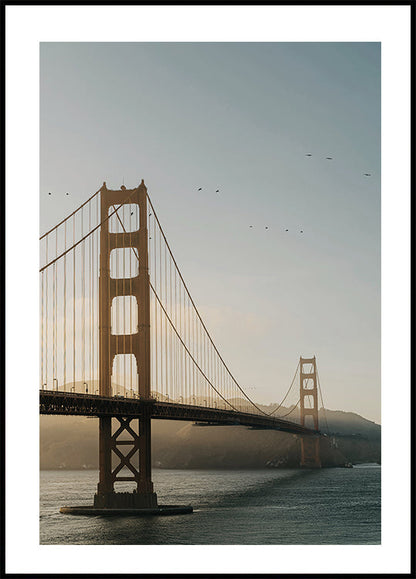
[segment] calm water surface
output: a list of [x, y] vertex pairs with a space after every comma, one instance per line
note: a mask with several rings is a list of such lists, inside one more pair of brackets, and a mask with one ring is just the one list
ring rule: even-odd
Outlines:
[[[180, 544], [381, 544], [381, 468], [377, 465], [360, 465], [350, 469], [293, 470], [217, 471], [187, 470], [153, 470], [153, 480], [160, 504], [191, 504], [194, 508], [194, 514], [165, 517], [87, 517], [60, 514], [60, 506], [92, 505], [98, 479], [97, 471], [42, 471], [40, 494], [40, 544]], [[130, 490], [119, 485], [118, 491]]]

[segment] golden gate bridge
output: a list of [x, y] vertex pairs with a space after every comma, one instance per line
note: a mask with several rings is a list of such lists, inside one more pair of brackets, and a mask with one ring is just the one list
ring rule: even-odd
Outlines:
[[[92, 509], [64, 507], [61, 512], [93, 513], [136, 512], [154, 513], [189, 512], [185, 507], [169, 508], [158, 505], [151, 477], [151, 419], [196, 421], [211, 424], [238, 424], [255, 428], [269, 428], [299, 435], [301, 439], [301, 467], [320, 467], [318, 411], [318, 391], [323, 403], [315, 357], [300, 359], [285, 398], [269, 413], [254, 402], [237, 381], [219, 352], [190, 294], [164, 233], [143, 181], [136, 189], [107, 190], [106, 183], [82, 205], [40, 238], [40, 413], [46, 414], [95, 416], [99, 418], [99, 482]], [[298, 401], [288, 411], [283, 406], [299, 377]], [[131, 492], [115, 492], [119, 482], [134, 484]], [[288, 418], [299, 407], [300, 423]]]

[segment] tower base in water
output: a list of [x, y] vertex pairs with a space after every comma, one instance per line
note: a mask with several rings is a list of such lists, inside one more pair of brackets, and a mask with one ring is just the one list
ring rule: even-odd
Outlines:
[[98, 508], [91, 506], [73, 506], [75, 507], [65, 506], [60, 508], [60, 512], [64, 514], [68, 514], [80, 516], [137, 516], [141, 517], [146, 516], [167, 516], [184, 514], [188, 514], [193, 512], [192, 506], [174, 505], [159, 505], [154, 508]]
[[300, 464], [301, 468], [321, 468], [320, 451], [319, 437], [306, 436], [302, 436], [301, 439], [301, 459]]
[[65, 506], [60, 508], [60, 512], [64, 514], [80, 515], [105, 516], [115, 515], [118, 516], [148, 516], [171, 515], [186, 514], [194, 512], [192, 506], [186, 505], [157, 505], [157, 494], [153, 492], [142, 493], [134, 491], [117, 493], [118, 492], [98, 493], [94, 495], [94, 506]]
[[125, 508], [144, 509], [149, 508], [154, 509], [158, 509], [157, 500], [157, 496], [155, 492], [139, 493], [134, 491], [132, 492], [123, 492], [119, 493], [115, 492], [101, 493], [94, 494], [94, 508], [102, 508], [125, 509]]

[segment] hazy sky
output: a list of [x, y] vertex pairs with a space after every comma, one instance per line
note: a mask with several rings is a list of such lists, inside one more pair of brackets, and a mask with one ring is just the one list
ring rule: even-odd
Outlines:
[[254, 399], [262, 403], [279, 402], [288, 388], [300, 356], [316, 355], [325, 404], [327, 408], [353, 411], [380, 422], [380, 44], [371, 43], [41, 43], [41, 181], [41, 233], [79, 206], [106, 181], [108, 188], [135, 187], [143, 177], [174, 254], [191, 293], [219, 349], [236, 378]]

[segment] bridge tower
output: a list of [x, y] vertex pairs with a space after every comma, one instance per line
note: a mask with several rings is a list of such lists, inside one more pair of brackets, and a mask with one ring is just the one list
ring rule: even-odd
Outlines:
[[[306, 422], [307, 417], [311, 416], [313, 421], [313, 428], [317, 431], [319, 427], [318, 418], [318, 400], [316, 370], [316, 357], [311, 358], [304, 358], [300, 357], [300, 364], [299, 368], [300, 378], [300, 417], [302, 426], [309, 426]], [[306, 468], [321, 468], [320, 453], [319, 436], [307, 435], [309, 436], [301, 436], [301, 461], [300, 466]]]
[[[133, 425], [138, 417], [120, 416], [105, 416], [99, 418], [99, 480], [97, 492], [94, 498], [94, 508], [157, 508], [157, 498], [151, 478], [151, 426], [150, 411], [152, 403], [150, 393], [150, 289], [148, 264], [147, 190], [143, 181], [136, 189], [127, 190], [124, 186], [119, 190], [109, 190], [104, 183], [101, 189], [100, 274], [99, 281], [99, 314], [100, 396], [112, 396], [111, 379], [113, 365], [116, 354], [134, 355], [138, 377], [138, 393], [143, 402], [141, 414], [138, 419], [138, 427]], [[121, 335], [112, 333], [111, 312], [113, 300], [120, 296], [130, 296], [137, 305], [138, 317], [138, 327], [136, 333]], [[110, 253], [115, 250], [123, 250], [130, 248], [139, 256], [138, 276], [122, 279], [111, 277]], [[123, 232], [111, 232], [109, 215], [120, 205], [128, 203], [130, 208], [137, 203], [139, 210], [139, 229], [128, 233], [123, 225]], [[131, 481], [136, 486], [131, 493], [115, 493], [114, 483], [118, 481]], [[131, 447], [124, 454], [121, 449], [127, 446]], [[113, 433], [113, 423], [116, 419], [118, 423]], [[123, 469], [128, 471], [128, 475], [122, 473]]]

